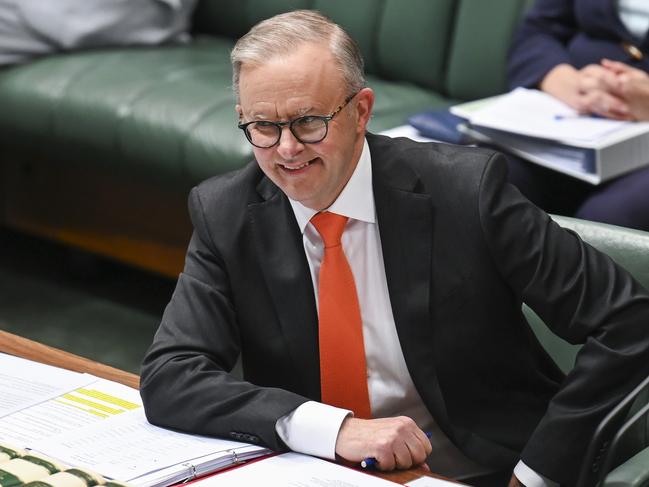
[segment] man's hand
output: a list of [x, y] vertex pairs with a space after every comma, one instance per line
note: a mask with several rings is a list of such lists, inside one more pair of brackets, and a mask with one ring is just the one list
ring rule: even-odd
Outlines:
[[406, 469], [423, 464], [432, 450], [431, 443], [423, 431], [419, 429], [413, 420], [407, 417], [386, 418], [366, 420], [349, 417], [343, 421], [336, 443], [336, 454], [346, 460], [357, 463], [368, 457], [374, 457], [377, 461], [377, 467], [381, 470]]

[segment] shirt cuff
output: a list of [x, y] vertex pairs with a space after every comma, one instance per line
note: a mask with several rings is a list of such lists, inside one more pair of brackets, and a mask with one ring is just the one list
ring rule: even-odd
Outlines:
[[526, 487], [559, 487], [559, 484], [539, 474], [526, 465], [523, 461], [519, 461], [513, 472], [517, 479]]
[[313, 401], [304, 403], [288, 414], [278, 419], [275, 426], [276, 432], [288, 447], [294, 451], [335, 461], [335, 447], [338, 433], [344, 419], [353, 413], [350, 411]]

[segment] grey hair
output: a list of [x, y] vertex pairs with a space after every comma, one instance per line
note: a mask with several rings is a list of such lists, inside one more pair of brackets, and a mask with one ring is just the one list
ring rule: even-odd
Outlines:
[[256, 24], [250, 31], [238, 40], [231, 53], [231, 60], [233, 72], [233, 88], [238, 102], [239, 100], [239, 85], [241, 68], [245, 64], [260, 65], [272, 58], [294, 52], [297, 47], [307, 43], [318, 43], [328, 45], [350, 93], [354, 93], [365, 87], [364, 64], [360, 50], [354, 40], [341, 27], [319, 12], [311, 10], [296, 10], [291, 12], [280, 14]]

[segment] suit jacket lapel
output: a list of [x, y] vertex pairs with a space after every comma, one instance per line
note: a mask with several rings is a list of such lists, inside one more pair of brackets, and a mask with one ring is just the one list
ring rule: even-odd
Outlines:
[[368, 136], [372, 157], [375, 202], [387, 281], [396, 328], [406, 363], [417, 390], [436, 421], [443, 427], [448, 421], [437, 379], [433, 353], [434, 325], [430, 311], [431, 303], [431, 271], [434, 213], [431, 196], [420, 189], [421, 182], [410, 166], [383, 157], [385, 151], [378, 147], [373, 152], [373, 139]]
[[288, 200], [278, 188], [267, 178], [263, 178], [257, 189], [265, 202], [249, 205], [249, 211], [256, 248], [265, 281], [274, 304], [276, 314], [287, 346], [287, 350], [295, 365], [296, 373], [303, 381], [301, 393], [316, 400], [320, 400], [319, 375], [319, 363], [317, 317], [313, 287], [307, 260], [304, 252], [301, 234]]

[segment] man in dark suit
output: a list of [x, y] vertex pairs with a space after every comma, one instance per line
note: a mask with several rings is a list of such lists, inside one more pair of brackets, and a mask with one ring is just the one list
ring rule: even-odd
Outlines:
[[[583, 451], [599, 421], [647, 372], [649, 352], [646, 324], [649, 317], [649, 294], [612, 261], [560, 228], [507, 184], [504, 157], [492, 151], [391, 139], [366, 133], [375, 95], [365, 87], [359, 50], [342, 29], [317, 13], [297, 11], [261, 22], [239, 41], [232, 54], [240, 126], [253, 146], [256, 161], [237, 172], [205, 181], [191, 192], [189, 207], [194, 227], [184, 269], [142, 369], [141, 391], [149, 421], [177, 429], [356, 462], [374, 456], [382, 469], [407, 468], [427, 461], [436, 471], [461, 478], [489, 476], [514, 485], [574, 484]], [[538, 343], [520, 311], [523, 300], [569, 342], [586, 342], [571, 375], [566, 379]], [[330, 216], [344, 231], [333, 244], [321, 222]], [[351, 271], [352, 282], [332, 280], [334, 261]], [[229, 373], [241, 354], [245, 381]], [[348, 357], [359, 349], [348, 346], [360, 337], [361, 356]]]

